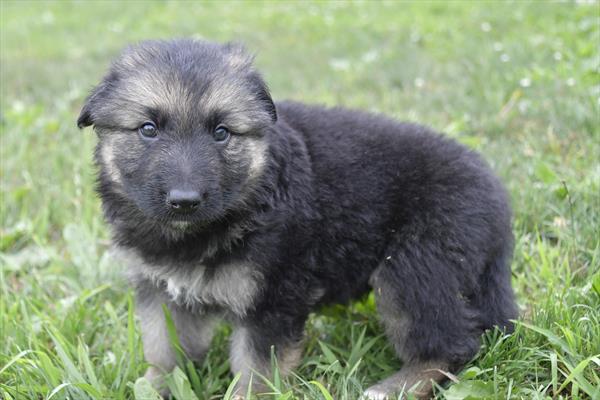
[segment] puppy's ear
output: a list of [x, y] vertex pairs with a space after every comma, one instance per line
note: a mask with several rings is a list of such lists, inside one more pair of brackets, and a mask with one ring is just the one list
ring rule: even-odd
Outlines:
[[83, 107], [77, 120], [77, 125], [79, 129], [83, 129], [84, 128], [92, 125], [93, 123], [91, 111], [91, 105], [89, 97], [88, 98]]
[[104, 97], [108, 85], [107, 82], [108, 76], [100, 84], [94, 88], [88, 97], [87, 97], [83, 107], [77, 120], [77, 124], [78, 128], [82, 129], [89, 126], [93, 125], [95, 123], [94, 114], [94, 109], [97, 107], [98, 101]]
[[251, 68], [254, 60], [254, 56], [250, 53], [247, 50], [243, 44], [239, 42], [228, 42], [223, 45], [222, 48], [225, 54], [226, 60], [230, 67], [241, 70]]
[[251, 82], [254, 87], [255, 92], [258, 100], [261, 104], [264, 109], [270, 117], [273, 124], [278, 120], [276, 108], [267, 85], [262, 78], [258, 73], [253, 73], [251, 77]]
[[259, 99], [263, 104], [266, 110], [270, 116], [273, 124], [277, 121], [277, 113], [276, 108], [269, 91], [267, 86], [263, 84], [262, 88], [259, 92]]
[[268, 88], [261, 75], [253, 67], [254, 56], [248, 52], [243, 44], [238, 42], [226, 42], [223, 46], [227, 55], [228, 61], [230, 66], [242, 70], [247, 69], [250, 73], [250, 82], [259, 100], [271, 118], [272, 123], [277, 122], [277, 114], [276, 109]]

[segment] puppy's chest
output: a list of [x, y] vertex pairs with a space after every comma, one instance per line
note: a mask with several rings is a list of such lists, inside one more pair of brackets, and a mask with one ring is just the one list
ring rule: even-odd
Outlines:
[[258, 293], [261, 280], [261, 274], [257, 267], [250, 263], [238, 262], [232, 262], [209, 268], [202, 264], [179, 266], [161, 266], [142, 264], [131, 265], [129, 269], [134, 279], [145, 279], [151, 281], [157, 289], [166, 292], [171, 301], [186, 307], [193, 308], [208, 306], [215, 306], [227, 309], [240, 316], [244, 316], [248, 310], [253, 304]]

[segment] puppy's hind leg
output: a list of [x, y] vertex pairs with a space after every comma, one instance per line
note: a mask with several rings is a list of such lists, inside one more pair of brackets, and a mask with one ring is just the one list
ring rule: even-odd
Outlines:
[[401, 246], [374, 271], [370, 281], [375, 293], [377, 308], [383, 323], [386, 333], [404, 364], [400, 371], [368, 389], [364, 396], [369, 399], [387, 399], [402, 393], [412, 393], [418, 397], [428, 397], [433, 387], [432, 381], [441, 382], [445, 377], [444, 372], [460, 367], [477, 352], [479, 335], [473, 316], [461, 299], [458, 282], [435, 251], [427, 253], [427, 246], [421, 244], [416, 252]]
[[432, 392], [433, 386], [433, 382], [439, 382], [446, 378], [444, 373], [447, 369], [447, 364], [442, 361], [428, 361], [424, 362], [412, 361], [404, 364], [400, 371], [367, 389], [364, 394], [365, 399], [372, 400], [384, 400], [394, 398], [399, 395], [410, 393], [414, 395], [418, 398], [428, 398]]

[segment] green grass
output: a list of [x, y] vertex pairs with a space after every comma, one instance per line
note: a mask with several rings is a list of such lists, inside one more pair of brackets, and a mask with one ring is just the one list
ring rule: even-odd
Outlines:
[[[352, 3], [331, 2], [207, 3], [149, 1], [1, 2], [1, 110], [0, 367], [0, 399], [156, 398], [143, 380], [135, 382], [145, 369], [138, 329], [133, 314], [131, 294], [120, 275], [122, 268], [109, 258], [109, 237], [93, 187], [94, 174], [91, 158], [95, 134], [75, 129], [75, 121], [87, 91], [98, 81], [111, 59], [126, 43], [146, 38], [185, 36], [244, 41], [256, 56], [276, 99], [288, 98], [331, 105], [337, 104], [383, 112], [401, 119], [426, 123], [483, 153], [506, 183], [513, 199], [516, 246], [512, 276], [522, 314], [514, 334], [507, 337], [491, 331], [482, 338], [482, 351], [455, 380], [460, 383], [437, 388], [438, 399], [491, 398], [600, 398], [600, 145], [599, 4], [502, 2]], [[357, 399], [362, 389], [397, 369], [400, 364], [382, 334], [371, 298], [347, 307], [332, 307], [312, 317], [307, 327], [306, 351], [296, 376], [271, 381], [277, 399]], [[221, 399], [234, 378], [228, 371], [227, 338], [230, 328], [223, 325], [204, 364], [195, 367], [184, 361], [168, 382], [179, 399]]]

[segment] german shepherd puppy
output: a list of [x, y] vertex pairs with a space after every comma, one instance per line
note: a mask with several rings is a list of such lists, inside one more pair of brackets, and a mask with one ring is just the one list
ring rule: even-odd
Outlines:
[[149, 378], [160, 386], [161, 376], [175, 367], [175, 358], [166, 332], [162, 303], [169, 307], [184, 350], [193, 360], [201, 360], [207, 351], [215, 324], [223, 318], [233, 324], [230, 360], [233, 373], [241, 372], [238, 394], [252, 382], [255, 394], [266, 390], [254, 373], [269, 375], [272, 345], [282, 373], [289, 372], [300, 360], [304, 326], [309, 313], [325, 304], [349, 302], [373, 289], [382, 323], [404, 365], [400, 371], [365, 391], [365, 397], [380, 399], [408, 390], [427, 397], [434, 381], [443, 381], [443, 371], [457, 371], [478, 352], [481, 332], [494, 326], [511, 329], [509, 320], [517, 316], [511, 284], [510, 263], [513, 245], [508, 199], [502, 185], [479, 155], [427, 128], [368, 113], [289, 102], [274, 103], [252, 60], [240, 46], [184, 39], [168, 41], [147, 41], [126, 49], [87, 100], [77, 121], [79, 128], [93, 125], [99, 139], [94, 157], [98, 168], [98, 192], [117, 247], [127, 254], [129, 273], [136, 295]]

